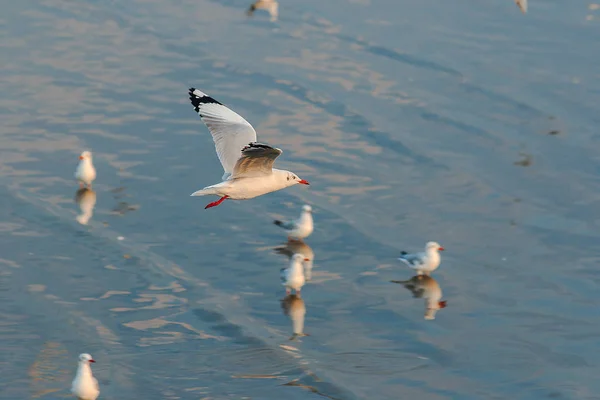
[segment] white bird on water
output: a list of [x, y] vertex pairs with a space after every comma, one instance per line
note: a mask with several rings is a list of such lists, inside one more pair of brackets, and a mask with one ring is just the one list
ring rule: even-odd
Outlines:
[[302, 212], [300, 216], [297, 220], [287, 221], [275, 220], [274, 224], [281, 227], [287, 231], [288, 235], [288, 239], [303, 239], [309, 236], [313, 231], [314, 225], [313, 227], [312, 209], [310, 205], [304, 205], [302, 208]]
[[310, 281], [312, 276], [313, 263], [314, 259], [314, 252], [310, 246], [303, 241], [297, 240], [290, 240], [283, 246], [279, 246], [273, 249], [279, 254], [286, 255], [290, 260], [295, 253], [301, 254], [305, 257], [304, 261], [304, 272], [306, 281]]
[[441, 259], [439, 252], [445, 249], [436, 242], [428, 242], [425, 247], [425, 251], [424, 252], [409, 254], [403, 251], [402, 254], [398, 259], [407, 265], [411, 268], [416, 270], [419, 275], [423, 274], [427, 275], [437, 269], [440, 263]]
[[92, 161], [92, 153], [89, 151], [85, 151], [81, 153], [79, 158], [80, 160], [75, 172], [75, 177], [78, 182], [79, 180], [80, 188], [84, 188], [84, 183], [91, 190], [92, 184], [96, 177], [96, 171]]
[[214, 140], [217, 154], [225, 172], [222, 178], [223, 182], [209, 186], [195, 192], [190, 196], [216, 195], [221, 197], [219, 200], [208, 204], [205, 208], [216, 207], [226, 199], [241, 200], [249, 199], [298, 184], [308, 185], [310, 183], [291, 172], [272, 168], [274, 161], [282, 153], [280, 149], [256, 142], [257, 138], [256, 131], [246, 120], [236, 113], [206, 94], [195, 88], [190, 88], [189, 93], [191, 102], [194, 108], [208, 128]]
[[278, 2], [275, 0], [256, 0], [250, 7], [247, 12], [247, 16], [252, 16], [255, 10], [260, 9], [264, 9], [268, 11], [271, 17], [270, 20], [273, 22], [278, 19]]
[[290, 264], [287, 268], [283, 268], [280, 270], [280, 274], [282, 285], [286, 287], [286, 294], [291, 294], [292, 289], [296, 291], [296, 295], [300, 296], [301, 289], [305, 282], [304, 270], [303, 266], [303, 262], [308, 260], [301, 254], [294, 254], [291, 259]]
[[79, 362], [77, 372], [72, 384], [72, 393], [80, 400], [96, 400], [100, 392], [98, 383], [91, 370], [90, 364], [95, 362], [90, 354], [84, 353], [79, 355]]

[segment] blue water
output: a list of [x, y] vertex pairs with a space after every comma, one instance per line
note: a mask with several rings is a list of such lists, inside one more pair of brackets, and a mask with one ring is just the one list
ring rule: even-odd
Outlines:
[[[3, 5], [0, 160], [0, 399], [58, 399], [68, 396], [79, 352], [92, 353], [103, 399], [306, 399], [327, 397], [335, 399], [598, 399], [600, 290], [599, 286], [600, 118], [600, 8], [580, 0], [531, 1], [526, 16], [510, 1], [305, 0], [280, 2], [280, 20], [272, 24], [264, 11], [246, 18], [247, 0], [101, 1], [24, 0]], [[276, 163], [310, 181], [312, 186], [292, 188], [248, 201], [227, 201], [217, 208], [203, 210], [210, 198], [189, 198], [191, 192], [217, 182], [222, 174], [209, 133], [189, 104], [187, 88], [198, 87], [244, 116], [257, 129], [259, 139], [285, 150]], [[285, 235], [271, 220], [295, 217], [304, 203], [313, 205], [316, 230], [306, 241], [314, 253], [313, 279], [302, 290], [306, 337], [291, 341], [292, 317], [282, 312], [279, 270], [289, 261], [272, 249], [285, 243]], [[401, 250], [418, 251], [430, 239], [446, 247], [441, 267], [433, 275], [448, 305], [431, 320], [424, 320], [424, 300], [389, 280], [408, 280], [412, 273], [396, 260]], [[92, 149], [99, 178], [94, 182], [95, 208], [87, 226], [78, 223], [77, 184], [72, 177], [80, 151]]]

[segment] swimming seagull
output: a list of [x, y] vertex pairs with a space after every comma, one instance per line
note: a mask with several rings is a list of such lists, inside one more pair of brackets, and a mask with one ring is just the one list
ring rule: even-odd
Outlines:
[[445, 250], [436, 242], [428, 242], [425, 247], [425, 252], [410, 254], [403, 251], [398, 259], [407, 265], [411, 268], [416, 270], [419, 275], [423, 274], [423, 273], [427, 275], [437, 269], [440, 263], [441, 259], [439, 252]]
[[290, 295], [292, 289], [296, 291], [296, 295], [299, 296], [302, 287], [305, 283], [305, 279], [303, 266], [303, 262], [308, 260], [301, 254], [294, 254], [291, 259], [290, 264], [287, 268], [282, 268], [280, 271], [280, 275], [282, 283], [286, 288], [286, 294]]
[[302, 208], [302, 212], [300, 216], [297, 220], [289, 221], [285, 221], [275, 220], [274, 224], [283, 228], [288, 232], [288, 239], [303, 239], [309, 236], [313, 231], [313, 226], [312, 209], [310, 205], [304, 205]]
[[245, 119], [216, 100], [197, 89], [190, 87], [189, 92], [191, 102], [194, 108], [208, 128], [214, 140], [217, 154], [225, 172], [222, 178], [223, 182], [196, 191], [190, 196], [216, 195], [221, 197], [219, 200], [208, 204], [204, 209], [219, 206], [225, 199], [242, 200], [249, 199], [299, 184], [309, 185], [308, 181], [301, 179], [292, 172], [273, 168], [274, 161], [282, 153], [280, 149], [256, 142], [257, 138], [255, 130]]
[[515, 0], [515, 2], [520, 9], [523, 14], [524, 14], [527, 12], [528, 6], [527, 0]]
[[79, 182], [81, 188], [83, 188], [85, 183], [89, 189], [92, 187], [92, 183], [96, 177], [96, 171], [92, 162], [92, 153], [89, 151], [85, 151], [81, 153], [79, 158], [80, 160], [75, 172], [75, 177]]
[[409, 280], [403, 281], [392, 281], [390, 282], [401, 284], [412, 293], [414, 298], [423, 298], [425, 301], [425, 308], [424, 319], [431, 320], [435, 319], [435, 316], [438, 310], [445, 308], [447, 305], [447, 301], [442, 301], [441, 299], [443, 294], [440, 286], [434, 278], [424, 275], [416, 275]]
[[84, 353], [79, 355], [79, 364], [75, 378], [72, 383], [72, 393], [80, 400], [96, 400], [100, 393], [97, 380], [93, 376], [90, 364], [95, 362], [90, 354]]
[[256, 0], [250, 7], [247, 11], [247, 16], [252, 16], [255, 10], [260, 9], [264, 9], [268, 11], [271, 17], [270, 20], [273, 22], [278, 19], [278, 2], [275, 0]]

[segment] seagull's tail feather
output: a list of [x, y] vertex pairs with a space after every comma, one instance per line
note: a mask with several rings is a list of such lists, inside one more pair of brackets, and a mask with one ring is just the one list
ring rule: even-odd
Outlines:
[[278, 220], [274, 220], [274, 224], [281, 227], [282, 228], [288, 230], [293, 229], [293, 222], [290, 222]]
[[218, 194], [215, 188], [209, 186], [195, 192], [190, 195], [193, 196], [200, 196], [213, 195]]

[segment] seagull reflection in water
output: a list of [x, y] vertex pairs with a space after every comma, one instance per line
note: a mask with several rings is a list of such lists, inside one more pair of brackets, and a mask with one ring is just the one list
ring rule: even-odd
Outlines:
[[411, 279], [403, 281], [393, 280], [391, 282], [403, 285], [404, 287], [412, 292], [414, 298], [423, 298], [425, 301], [425, 308], [424, 319], [431, 320], [435, 319], [437, 311], [446, 307], [447, 302], [441, 300], [443, 294], [440, 286], [436, 280], [430, 276], [424, 275], [414, 275]]
[[293, 334], [288, 340], [296, 340], [300, 337], [311, 336], [303, 332], [306, 312], [306, 308], [304, 300], [299, 296], [295, 294], [289, 294], [281, 300], [281, 307], [285, 316], [287, 316], [292, 320]]
[[274, 248], [274, 252], [287, 256], [290, 260], [294, 254], [302, 254], [306, 260], [303, 261], [305, 277], [307, 281], [311, 281], [314, 256], [314, 252], [312, 248], [302, 240], [290, 240], [279, 247]]
[[79, 223], [83, 225], [87, 225], [89, 221], [92, 217], [94, 208], [97, 200], [97, 196], [95, 191], [91, 189], [87, 188], [81, 188], [76, 191], [74, 200], [79, 207], [81, 212], [82, 213], [75, 218]]

